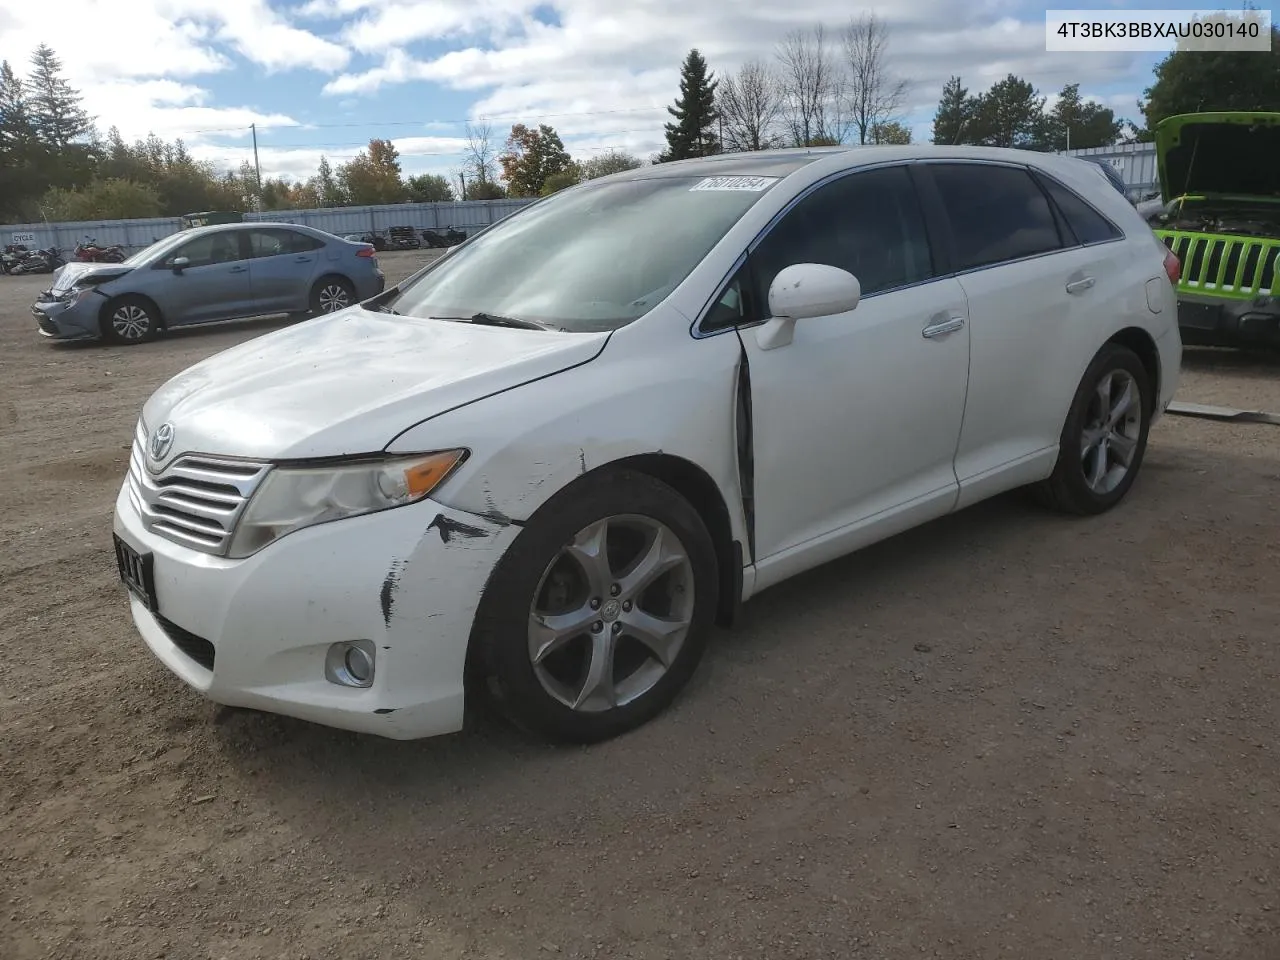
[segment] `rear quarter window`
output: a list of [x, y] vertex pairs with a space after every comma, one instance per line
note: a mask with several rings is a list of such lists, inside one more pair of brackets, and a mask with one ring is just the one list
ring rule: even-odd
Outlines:
[[1037, 174], [1037, 178], [1061, 213], [1078, 243], [1086, 245], [1105, 242], [1123, 238], [1123, 232], [1071, 189], [1046, 175]]

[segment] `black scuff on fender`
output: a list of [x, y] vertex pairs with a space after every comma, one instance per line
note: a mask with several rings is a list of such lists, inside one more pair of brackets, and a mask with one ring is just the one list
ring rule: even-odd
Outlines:
[[395, 593], [399, 586], [400, 577], [408, 564], [408, 560], [395, 560], [382, 584], [380, 595], [380, 603], [385, 625], [389, 627], [395, 598]]
[[389, 714], [394, 712], [396, 708], [376, 708], [373, 712], [378, 715], [384, 715]]
[[486, 530], [445, 517], [443, 514], [438, 514], [428, 526], [427, 530], [438, 529], [442, 543], [449, 544], [455, 535], [469, 539], [482, 538], [489, 535]]

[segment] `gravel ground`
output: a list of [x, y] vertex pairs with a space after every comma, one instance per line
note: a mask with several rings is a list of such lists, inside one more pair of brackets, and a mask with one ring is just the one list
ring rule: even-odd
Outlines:
[[[136, 349], [51, 345], [37, 336], [28, 308], [43, 278], [0, 278], [0, 834], [0, 958], [217, 958], [796, 958], [1275, 959], [1280, 952], [1280, 791], [1277, 757], [1280, 589], [1276, 547], [1280, 429], [1169, 418], [1154, 431], [1143, 475], [1126, 504], [1106, 517], [1068, 522], [1006, 496], [779, 585], [748, 604], [744, 625], [717, 638], [692, 687], [670, 712], [637, 733], [587, 750], [544, 747], [479, 714], [462, 735], [408, 744], [363, 738], [276, 717], [218, 710], [170, 676], [136, 638], [110, 553], [110, 517], [139, 405], [158, 384], [195, 360], [278, 325], [269, 321], [184, 332]], [[1280, 361], [1189, 350], [1183, 400], [1280, 409]], [[393, 281], [424, 257], [383, 255]]]

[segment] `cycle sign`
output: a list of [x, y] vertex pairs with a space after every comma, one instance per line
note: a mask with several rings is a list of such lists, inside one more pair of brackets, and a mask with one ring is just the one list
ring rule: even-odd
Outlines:
[[12, 243], [17, 244], [32, 244], [36, 242], [36, 234], [27, 232], [14, 232], [12, 235]]

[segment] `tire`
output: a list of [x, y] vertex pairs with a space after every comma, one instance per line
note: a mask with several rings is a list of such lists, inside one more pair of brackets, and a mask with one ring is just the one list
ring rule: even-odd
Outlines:
[[156, 339], [162, 328], [161, 318], [155, 305], [145, 298], [134, 296], [122, 296], [109, 301], [102, 309], [100, 316], [100, 328], [104, 340], [114, 344], [134, 345]]
[[[1032, 488], [1042, 504], [1060, 512], [1083, 516], [1101, 514], [1118, 504], [1132, 487], [1144, 458], [1155, 399], [1150, 378], [1138, 355], [1126, 347], [1109, 342], [1098, 353], [1088, 367], [1075, 394], [1061, 435], [1058, 461], [1051, 477]], [[1109, 399], [1109, 412], [1103, 415], [1103, 389]], [[1130, 390], [1128, 403], [1121, 409], [1126, 388]], [[1113, 428], [1106, 427], [1120, 415]]]
[[[473, 662], [498, 710], [518, 726], [552, 740], [576, 743], [600, 742], [641, 726], [666, 709], [694, 673], [708, 641], [718, 600], [717, 562], [712, 539], [696, 510], [671, 487], [643, 473], [607, 468], [571, 484], [533, 516], [496, 567], [484, 591], [470, 640]], [[601, 532], [615, 555], [602, 566], [585, 565], [573, 556], [589, 556]], [[656, 626], [659, 616], [674, 628], [646, 643], [636, 637], [642, 625]], [[640, 559], [666, 561], [670, 568], [645, 578]], [[614, 670], [606, 683], [594, 669], [612, 658]], [[558, 634], [546, 621], [561, 619]], [[541, 646], [552, 650], [539, 659], [535, 652]]]
[[330, 275], [321, 278], [313, 287], [310, 297], [310, 307], [312, 315], [324, 315], [353, 305], [356, 301], [354, 288], [348, 280], [338, 276]]

